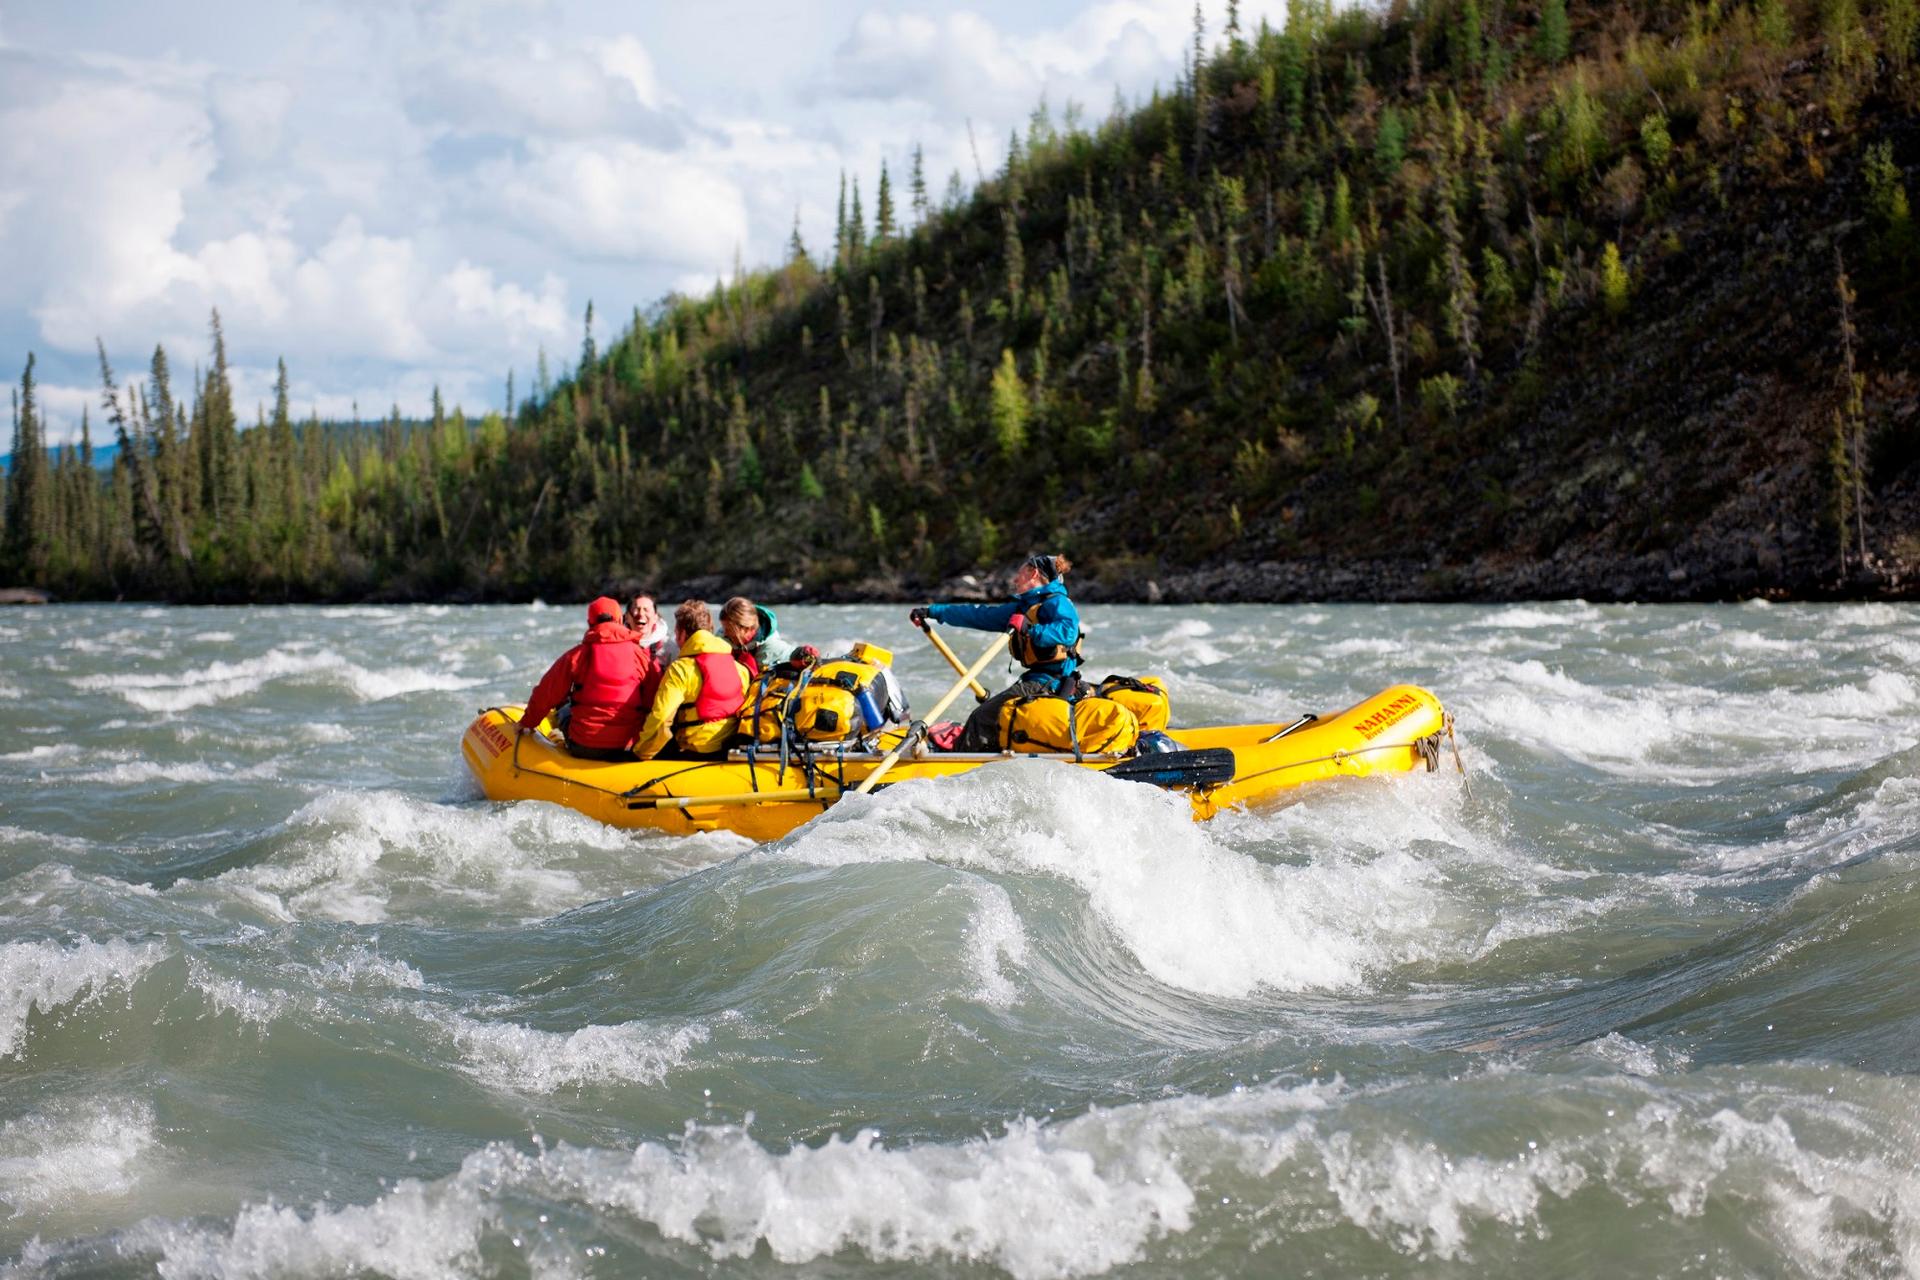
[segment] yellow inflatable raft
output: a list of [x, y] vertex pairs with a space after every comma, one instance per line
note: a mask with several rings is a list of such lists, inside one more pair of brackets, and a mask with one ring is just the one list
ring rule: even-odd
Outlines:
[[[815, 754], [811, 774], [767, 749], [714, 761], [595, 762], [573, 756], [543, 734], [516, 732], [519, 706], [484, 709], [465, 731], [461, 754], [486, 795], [493, 800], [545, 799], [616, 826], [680, 833], [726, 829], [759, 841], [783, 837], [853, 790], [883, 759], [881, 752]], [[1261, 801], [1309, 781], [1438, 768], [1443, 736], [1451, 738], [1451, 719], [1431, 692], [1399, 684], [1335, 715], [1303, 717], [1295, 722], [1168, 730], [1184, 751], [1134, 757], [930, 752], [904, 757], [887, 773], [878, 790], [914, 780], [958, 775], [987, 764], [1053, 760], [1187, 793], [1196, 820]], [[883, 752], [898, 744], [902, 731], [894, 730], [881, 741]]]

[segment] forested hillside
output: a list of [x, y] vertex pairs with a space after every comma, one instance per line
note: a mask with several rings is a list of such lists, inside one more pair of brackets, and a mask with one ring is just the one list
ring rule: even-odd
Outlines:
[[238, 431], [217, 317], [206, 375], [181, 396], [161, 351], [139, 386], [107, 385], [103, 425], [123, 447], [103, 487], [80, 456], [42, 465], [30, 361], [21, 388], [1, 576], [75, 594], [150, 593], [179, 598], [568, 595], [620, 581], [752, 580], [770, 594], [913, 593], [1037, 546], [1072, 554], [1083, 594], [1227, 598], [1908, 593], [1920, 556], [1920, 386], [1914, 376], [1920, 246], [1908, 195], [1920, 148], [1920, 0], [1578, 5], [1437, 0], [1346, 11], [1298, 0], [1284, 29], [1199, 31], [1182, 84], [1100, 121], [1038, 109], [997, 175], [938, 199], [918, 168], [848, 185], [834, 245], [793, 244], [787, 263], [642, 311], [600, 343], [591, 309], [577, 367], [501, 413], [345, 430], [291, 422], [284, 397], [260, 427]]

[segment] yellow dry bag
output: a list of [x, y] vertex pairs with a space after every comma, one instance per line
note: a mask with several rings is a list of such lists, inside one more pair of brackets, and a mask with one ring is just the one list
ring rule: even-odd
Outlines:
[[1109, 674], [1097, 687], [1097, 695], [1120, 703], [1133, 712], [1140, 732], [1165, 731], [1170, 721], [1170, 697], [1165, 679], [1155, 676], [1132, 677]]
[[1122, 754], [1134, 748], [1140, 729], [1132, 712], [1118, 701], [1093, 695], [1074, 701], [1052, 696], [1010, 699], [1000, 707], [999, 740], [1002, 747], [1018, 753], [1071, 752], [1077, 754]]

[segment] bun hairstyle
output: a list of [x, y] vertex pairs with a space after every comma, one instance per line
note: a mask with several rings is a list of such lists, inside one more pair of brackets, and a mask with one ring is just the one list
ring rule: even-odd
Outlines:
[[676, 609], [674, 614], [676, 630], [688, 634], [698, 630], [712, 631], [714, 626], [710, 608], [703, 600], [691, 599], [684, 602]]
[[1034, 554], [1023, 562], [1024, 566], [1033, 568], [1044, 581], [1053, 581], [1065, 575], [1072, 567], [1071, 561], [1063, 555]]

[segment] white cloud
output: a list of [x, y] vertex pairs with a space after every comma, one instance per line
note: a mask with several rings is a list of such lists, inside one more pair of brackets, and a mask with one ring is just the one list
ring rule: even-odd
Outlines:
[[[395, 146], [329, 152], [323, 135], [296, 140], [324, 154], [305, 164], [289, 155], [291, 87], [277, 81], [117, 59], [41, 60], [34, 67], [44, 86], [0, 108], [0, 311], [32, 316], [42, 356], [66, 351], [84, 364], [98, 335], [113, 352], [150, 353], [154, 341], [203, 359], [209, 311], [221, 309], [236, 362], [283, 353], [297, 366], [355, 365], [414, 370], [407, 382], [488, 382], [516, 360], [526, 364], [537, 344], [562, 342], [569, 327], [566, 282], [554, 270], [539, 271], [537, 285], [507, 280], [454, 247], [431, 213], [441, 198], [422, 199], [395, 172]], [[316, 227], [311, 214], [331, 202], [363, 206], [400, 230], [373, 232], [357, 211]], [[65, 430], [77, 435], [78, 400]]]
[[886, 100], [906, 99], [967, 114], [995, 117], [1005, 114], [1008, 103], [1032, 105], [1043, 86], [1042, 73], [991, 24], [977, 14], [961, 10], [935, 18], [917, 14], [892, 15], [874, 10], [862, 15], [834, 56], [831, 85], [840, 96]]
[[409, 73], [408, 108], [416, 119], [457, 134], [490, 134], [516, 138], [582, 138], [609, 135], [640, 138], [660, 147], [678, 145], [682, 129], [661, 109], [667, 104], [646, 48], [629, 35], [592, 47], [583, 43], [557, 44], [538, 39], [503, 44], [497, 33], [485, 45], [440, 47], [421, 57]]
[[[1156, 84], [1167, 86], [1179, 75], [1192, 37], [1192, 5], [1175, 0], [1102, 0], [1079, 10], [1060, 25], [1017, 36], [1005, 34], [979, 14], [961, 9], [933, 17], [872, 10], [861, 15], [834, 55], [830, 73], [813, 86], [818, 96], [920, 104], [936, 118], [968, 117], [998, 125], [1002, 134], [994, 139], [996, 157], [1005, 129], [1027, 118], [1044, 94], [1057, 112], [1069, 99], [1103, 111], [1116, 87], [1131, 96], [1142, 96]], [[1242, 24], [1249, 36], [1262, 18], [1280, 26], [1285, 6], [1275, 0], [1242, 4]], [[1219, 41], [1224, 23], [1224, 0], [1203, 5], [1210, 45]]]
[[223, 164], [252, 167], [272, 160], [281, 146], [285, 120], [294, 95], [285, 83], [261, 78], [216, 74], [207, 81], [207, 99]]
[[717, 265], [729, 261], [735, 248], [744, 246], [749, 230], [745, 202], [739, 187], [714, 165], [629, 142], [593, 141], [537, 145], [528, 161], [497, 162], [482, 173], [480, 183], [531, 231], [554, 239], [557, 250], [577, 256], [636, 260], [681, 267]]

